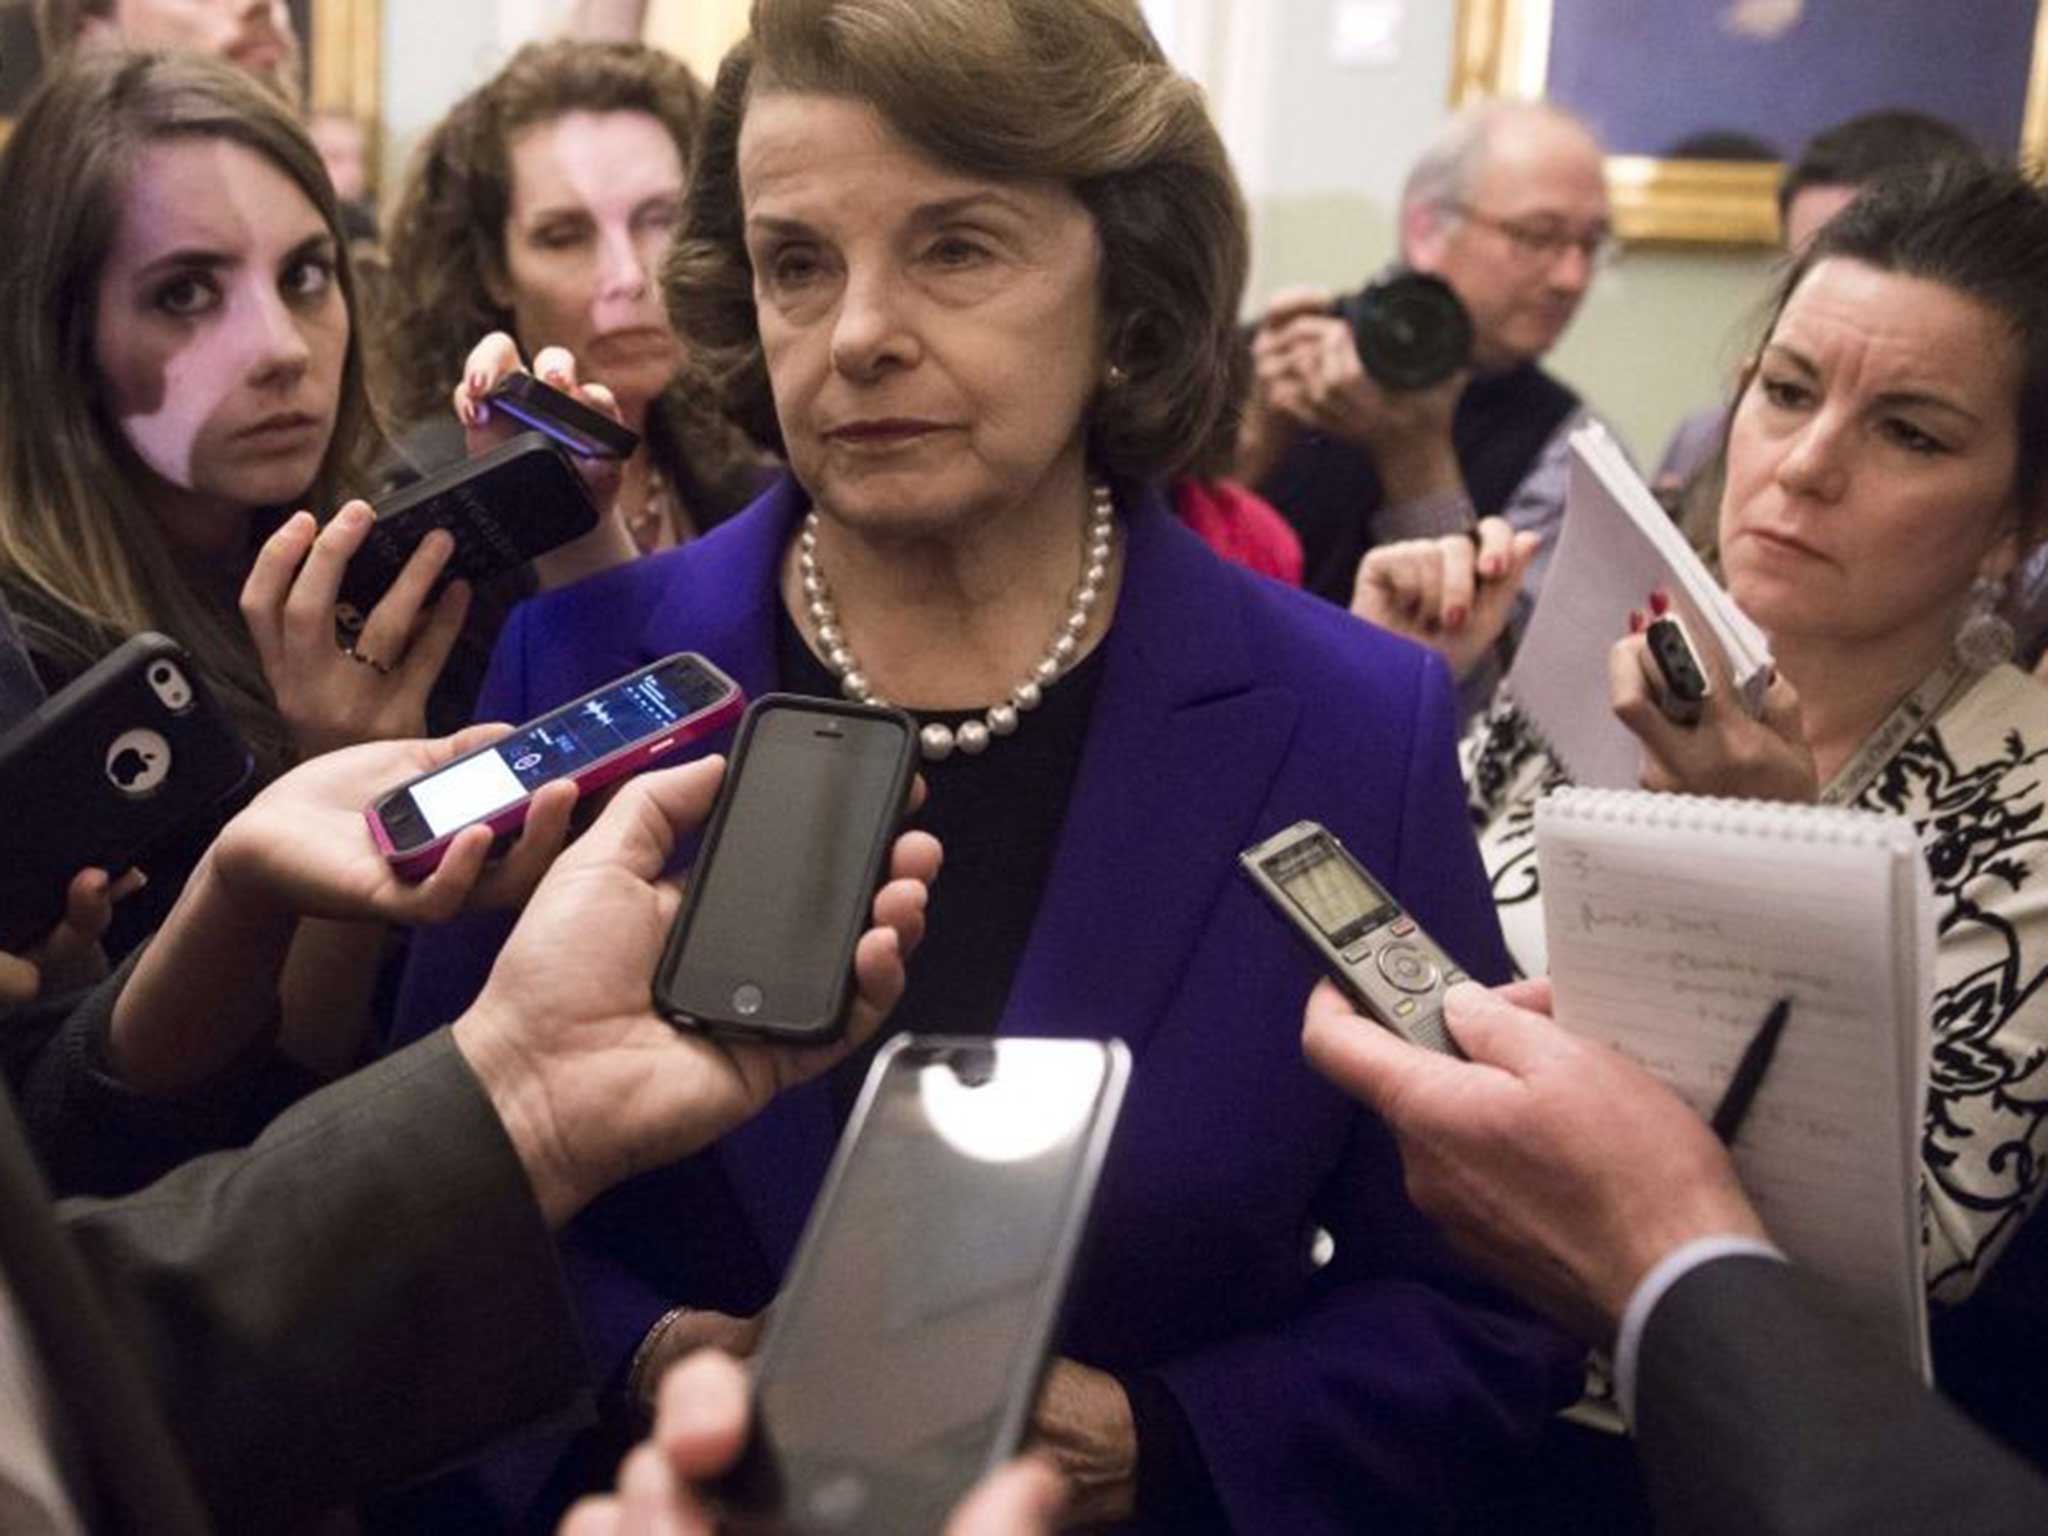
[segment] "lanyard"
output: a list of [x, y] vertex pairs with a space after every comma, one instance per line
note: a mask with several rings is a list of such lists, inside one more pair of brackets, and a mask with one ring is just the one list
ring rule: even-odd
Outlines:
[[1818, 795], [1822, 805], [1847, 805], [1859, 797], [1903, 746], [1924, 724], [1938, 716], [1980, 673], [1953, 658], [1924, 678], [1868, 737]]

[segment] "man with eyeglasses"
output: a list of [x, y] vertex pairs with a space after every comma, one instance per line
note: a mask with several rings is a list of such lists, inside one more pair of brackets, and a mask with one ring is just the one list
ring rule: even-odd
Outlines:
[[[1481, 517], [1498, 515], [1541, 536], [1503, 645], [1511, 647], [1532, 605], [1563, 514], [1567, 439], [1586, 414], [1576, 394], [1539, 366], [1574, 316], [1611, 244], [1600, 147], [1583, 124], [1540, 104], [1488, 102], [1457, 115], [1411, 170], [1401, 199], [1401, 264], [1441, 278], [1460, 296], [1474, 324], [1471, 366], [1436, 387], [1403, 393], [1379, 386], [1362, 367], [1349, 323], [1333, 313], [1331, 294], [1293, 289], [1275, 296], [1252, 341], [1256, 383], [1240, 436], [1237, 473], [1285, 513], [1304, 543], [1305, 586], [1334, 602], [1349, 604], [1360, 560], [1376, 544], [1470, 528]], [[1506, 656], [1498, 651], [1477, 664], [1460, 683], [1468, 708], [1490, 696]]]

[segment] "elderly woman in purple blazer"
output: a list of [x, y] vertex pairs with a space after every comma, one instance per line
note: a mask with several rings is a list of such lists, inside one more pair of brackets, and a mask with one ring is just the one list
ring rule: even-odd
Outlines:
[[[524, 719], [662, 653], [700, 649], [746, 687], [891, 700], [919, 718], [929, 796], [919, 818], [949, 854], [896, 1029], [1122, 1036], [1136, 1072], [1036, 1431], [1079, 1488], [1075, 1518], [1168, 1530], [1333, 1531], [1433, 1524], [1571, 1390], [1567, 1354], [1458, 1268], [1408, 1201], [1388, 1134], [1300, 1060], [1297, 1025], [1315, 970], [1234, 869], [1235, 852], [1304, 816], [1328, 824], [1471, 973], [1499, 979], [1505, 958], [1463, 813], [1452, 742], [1457, 708], [1442, 664], [1330, 607], [1223, 563], [1178, 525], [1158, 489], [1234, 409], [1234, 315], [1248, 255], [1242, 203], [1196, 89], [1169, 68], [1129, 0], [757, 0], [752, 31], [722, 68], [666, 284], [673, 314], [738, 420], [786, 456], [790, 471], [753, 507], [699, 542], [527, 604], [505, 629], [481, 706], [490, 717]], [[565, 1253], [584, 1302], [601, 1402], [618, 1409], [703, 1322], [680, 1308], [752, 1314], [771, 1302], [866, 1061], [863, 1055], [701, 1157], [640, 1181], [589, 1214]], [[452, 1018], [489, 963], [494, 937], [477, 928], [421, 937], [403, 1005], [402, 1034]], [[538, 1475], [507, 1461], [492, 1470], [497, 1498], [531, 1500]], [[488, 377], [457, 392], [468, 416]]]

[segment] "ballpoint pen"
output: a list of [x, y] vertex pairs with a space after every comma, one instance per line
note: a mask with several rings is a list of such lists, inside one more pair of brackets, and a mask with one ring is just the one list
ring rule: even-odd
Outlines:
[[1775, 1002], [1742, 1054], [1734, 1074], [1711, 1118], [1711, 1128], [1724, 1145], [1732, 1144], [1755, 1098], [1774, 1055], [1788, 1017], [1792, 999], [1785, 995]]

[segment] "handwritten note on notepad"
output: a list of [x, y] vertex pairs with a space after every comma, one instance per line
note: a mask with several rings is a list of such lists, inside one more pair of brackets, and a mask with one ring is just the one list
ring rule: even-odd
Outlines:
[[1917, 1159], [1927, 1063], [1933, 923], [1924, 865], [1910, 822], [1853, 811], [1574, 788], [1551, 795], [1537, 807], [1536, 836], [1556, 1015], [1568, 1028], [1616, 1047], [1662, 1079], [1704, 1117], [1711, 1113], [1748, 1042], [1776, 998], [1793, 999], [1781, 1045], [1733, 1148], [1738, 1170], [1769, 1231], [1790, 1256], [1839, 1288], [1846, 1308], [1897, 1342], [1904, 1359], [1927, 1370]]

